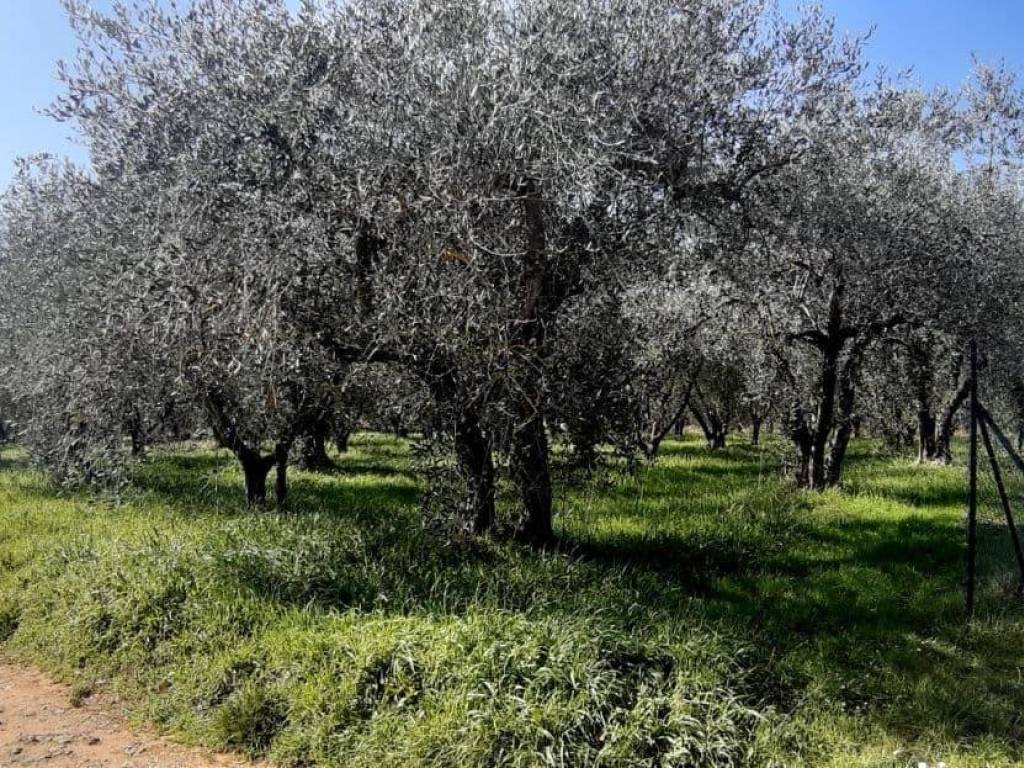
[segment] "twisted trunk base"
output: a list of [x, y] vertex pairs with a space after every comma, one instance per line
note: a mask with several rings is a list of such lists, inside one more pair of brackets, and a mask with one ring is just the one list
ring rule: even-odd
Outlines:
[[495, 508], [495, 486], [494, 469], [491, 446], [475, 414], [468, 411], [463, 413], [456, 424], [455, 435], [455, 446], [458, 463], [466, 484], [463, 506], [463, 515], [475, 533], [482, 534], [493, 528], [496, 519]]
[[512, 460], [513, 476], [519, 488], [524, 511], [524, 517], [517, 531], [517, 536], [528, 543], [540, 545], [553, 541], [552, 498], [548, 441], [542, 417], [533, 414], [514, 437]]

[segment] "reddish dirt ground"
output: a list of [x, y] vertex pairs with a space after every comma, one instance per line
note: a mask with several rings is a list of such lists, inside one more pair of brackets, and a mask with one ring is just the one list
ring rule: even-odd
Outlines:
[[237, 756], [219, 755], [174, 744], [158, 736], [131, 728], [126, 722], [122, 708], [113, 697], [101, 694], [84, 699], [79, 707], [71, 705], [72, 691], [68, 686], [55, 683], [36, 669], [0, 662], [0, 765], [4, 768], [20, 766], [45, 766], [55, 768], [254, 768], [255, 764]]

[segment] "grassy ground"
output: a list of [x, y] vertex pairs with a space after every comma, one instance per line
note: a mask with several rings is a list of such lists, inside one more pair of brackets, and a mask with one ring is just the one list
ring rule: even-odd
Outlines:
[[693, 439], [667, 444], [660, 462], [632, 477], [616, 477], [560, 491], [557, 516], [563, 551], [537, 554], [500, 542], [453, 549], [423, 527], [405, 445], [381, 436], [361, 435], [333, 475], [293, 473], [293, 515], [240, 510], [240, 477], [227, 455], [207, 449], [158, 453], [140, 472], [136, 487], [118, 504], [58, 493], [9, 449], [0, 460], [0, 654], [36, 661], [77, 685], [81, 695], [106, 679], [137, 703], [138, 715], [188, 740], [246, 750], [291, 765], [386, 766], [916, 766], [919, 760], [956, 767], [1024, 765], [1024, 612], [1015, 601], [1012, 561], [990, 502], [984, 507], [980, 617], [967, 629], [961, 612], [963, 469], [913, 466], [909, 460], [876, 457], [867, 443], [857, 444], [845, 489], [818, 495], [790, 490], [767, 453], [741, 446], [710, 455]]

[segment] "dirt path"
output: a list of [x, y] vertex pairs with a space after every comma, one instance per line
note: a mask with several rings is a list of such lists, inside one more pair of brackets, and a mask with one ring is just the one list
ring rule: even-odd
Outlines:
[[153, 734], [135, 731], [129, 728], [116, 701], [104, 695], [87, 698], [79, 707], [71, 706], [71, 688], [54, 683], [38, 671], [27, 667], [0, 662], [0, 765], [4, 768], [19, 766], [45, 766], [55, 768], [256, 768], [254, 764], [234, 756], [217, 755], [173, 744]]

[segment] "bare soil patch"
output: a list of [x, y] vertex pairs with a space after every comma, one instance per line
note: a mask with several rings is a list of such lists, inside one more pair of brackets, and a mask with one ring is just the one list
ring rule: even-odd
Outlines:
[[215, 754], [174, 744], [159, 736], [132, 728], [125, 719], [123, 706], [113, 697], [103, 693], [85, 698], [73, 705], [72, 688], [56, 683], [36, 669], [0, 662], [0, 766], [46, 766], [50, 768], [251, 768], [256, 765], [238, 756]]

